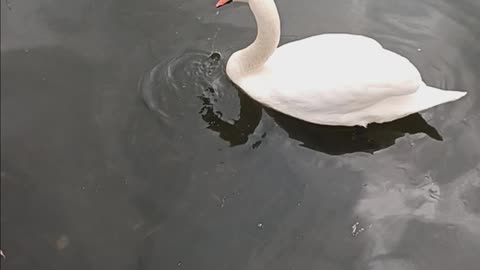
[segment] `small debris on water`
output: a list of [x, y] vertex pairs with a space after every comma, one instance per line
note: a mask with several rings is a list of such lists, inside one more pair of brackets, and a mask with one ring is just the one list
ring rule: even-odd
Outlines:
[[177, 266], [180, 267], [182, 266], [182, 262], [180, 261], [178, 261]]
[[423, 50], [420, 48], [417, 49], [418, 53], [419, 52]]
[[56, 247], [59, 251], [63, 250], [68, 247], [70, 241], [68, 237], [66, 235], [62, 235], [57, 239], [56, 243]]
[[224, 208], [226, 199], [227, 199], [226, 196], [224, 196], [221, 198], [215, 194], [211, 193], [213, 194], [211, 194], [214, 199], [218, 202], [219, 202], [220, 206], [220, 208]]
[[365, 228], [361, 227], [360, 228], [360, 224], [361, 223], [357, 222], [356, 223], [352, 225], [352, 236], [355, 237], [359, 235], [359, 234], [365, 230]]
[[6, 257], [2, 250], [0, 250], [0, 256], [4, 259], [6, 259]]
[[261, 229], [262, 227], [263, 229], [263, 223], [258, 223], [257, 226], [257, 228]]

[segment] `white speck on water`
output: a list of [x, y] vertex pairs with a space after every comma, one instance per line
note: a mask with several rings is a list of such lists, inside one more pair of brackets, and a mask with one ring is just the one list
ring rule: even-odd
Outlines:
[[357, 236], [366, 229], [364, 228], [359, 226], [360, 224], [361, 223], [357, 222], [352, 225], [352, 236], [356, 237]]
[[218, 9], [216, 12], [216, 15], [220, 15], [218, 14], [220, 13]]
[[224, 208], [226, 199], [226, 196], [223, 196], [220, 200], [220, 197], [219, 197], [215, 194], [212, 193], [212, 197], [217, 201], [220, 203], [220, 208]]
[[263, 228], [263, 223], [258, 223], [257, 226], [257, 228], [261, 228], [259, 229]]
[[0, 252], [0, 256], [4, 259], [6, 259], [6, 257], [3, 251], [1, 249]]
[[419, 52], [423, 50], [420, 48], [417, 49], [418, 53]]
[[24, 49], [25, 54], [26, 53], [29, 53], [31, 51], [28, 49]]
[[182, 262], [180, 261], [178, 261], [177, 266], [180, 267], [182, 266]]
[[412, 137], [408, 135], [407, 134], [406, 139], [407, 143], [411, 146], [413, 147], [415, 144]]

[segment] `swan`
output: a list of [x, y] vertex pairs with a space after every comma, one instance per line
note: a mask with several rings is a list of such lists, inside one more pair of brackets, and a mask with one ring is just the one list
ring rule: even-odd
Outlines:
[[330, 33], [313, 36], [288, 43], [278, 47], [281, 33], [280, 28], [280, 18], [274, 0], [218, 0], [216, 7], [219, 8], [233, 2], [248, 3], [257, 23], [257, 36], [253, 43], [231, 55], [227, 62], [226, 73], [230, 80], [240, 88], [249, 96], [265, 106], [298, 119], [315, 124], [339, 126], [366, 126], [370, 123], [378, 123], [389, 122], [430, 108], [445, 103], [457, 100], [464, 96], [467, 92], [442, 90], [427, 85], [423, 81], [418, 69], [405, 57], [383, 48], [381, 44], [373, 39], [365, 36], [343, 33]]

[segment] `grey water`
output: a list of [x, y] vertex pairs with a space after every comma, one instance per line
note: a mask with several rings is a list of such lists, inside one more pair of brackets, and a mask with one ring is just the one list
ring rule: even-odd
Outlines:
[[256, 38], [255, 20], [246, 6], [232, 4], [217, 11], [214, 0], [102, 0], [7, 0], [1, 2], [1, 218], [1, 269], [253, 269], [359, 269], [426, 269], [477, 269], [480, 262], [480, 18], [480, 0], [347, 0], [343, 1], [311, 0], [276, 0], [282, 21], [282, 43], [322, 33], [342, 32], [366, 35], [377, 39], [383, 46], [412, 60], [428, 84], [439, 88], [469, 91], [465, 98], [389, 123], [371, 125], [367, 128], [311, 125], [263, 107], [232, 84], [223, 70], [230, 55]]

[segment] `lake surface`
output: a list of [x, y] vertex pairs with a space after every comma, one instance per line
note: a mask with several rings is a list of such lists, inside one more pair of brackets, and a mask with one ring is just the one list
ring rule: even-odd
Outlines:
[[235, 87], [225, 75], [224, 67], [230, 54], [248, 45], [256, 35], [255, 22], [247, 6], [231, 5], [217, 11], [214, 0], [116, 0], [6, 0], [1, 3], [1, 249], [5, 257], [0, 258], [2, 269], [138, 269], [227, 269], [231, 270], [366, 269], [475, 270], [480, 264], [480, 74], [480, 0], [415, 0], [276, 1], [282, 20], [282, 43], [321, 33], [342, 32], [361, 34], [375, 38], [385, 47], [409, 58], [418, 68], [429, 86], [468, 91], [467, 97], [394, 122], [362, 128], [329, 127], [307, 124], [262, 107]]

